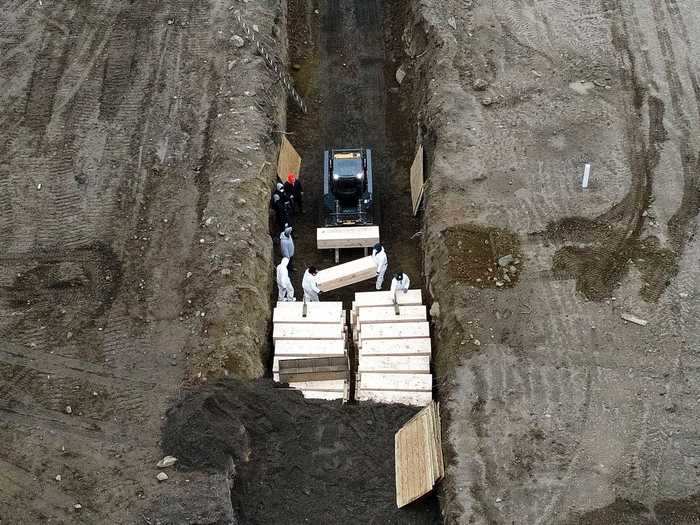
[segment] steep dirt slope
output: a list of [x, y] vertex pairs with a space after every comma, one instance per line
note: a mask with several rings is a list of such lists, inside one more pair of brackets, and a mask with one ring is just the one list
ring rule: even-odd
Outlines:
[[[699, 247], [695, 238], [699, 198], [698, 49], [694, 39], [700, 27], [693, 1], [534, 2], [517, 0], [414, 2], [413, 21], [406, 30], [410, 83], [425, 95], [420, 108], [423, 140], [430, 148], [424, 234], [425, 265], [431, 291], [440, 308], [437, 374], [446, 381], [442, 394], [447, 404], [449, 448], [453, 456], [448, 472], [446, 510], [452, 521], [464, 523], [697, 523], [700, 467], [698, 400], [700, 396]], [[496, 258], [510, 254], [516, 259], [510, 281], [503, 279]], [[623, 322], [619, 316], [628, 311], [650, 322], [645, 327]], [[593, 166], [590, 188], [580, 188], [585, 162]]]
[[[249, 42], [239, 49], [230, 37], [241, 31], [233, 22], [227, 1], [124, 1], [93, 2], [5, 2], [0, 15], [0, 124], [0, 442], [0, 518], [4, 523], [77, 522], [126, 523], [139, 516], [145, 502], [168, 492], [177, 479], [159, 487], [155, 479], [162, 414], [186, 374], [212, 370], [251, 378], [263, 374], [271, 279], [271, 254], [267, 210], [272, 171], [260, 167], [274, 155], [271, 128], [283, 125], [285, 95]], [[268, 0], [239, 6], [250, 23], [259, 26], [260, 38], [285, 61], [285, 3]]]

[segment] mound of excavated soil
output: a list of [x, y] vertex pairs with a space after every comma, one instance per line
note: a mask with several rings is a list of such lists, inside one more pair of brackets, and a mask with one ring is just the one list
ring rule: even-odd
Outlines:
[[168, 411], [162, 439], [163, 452], [179, 457], [178, 468], [189, 470], [215, 470], [232, 472], [231, 502], [241, 523], [438, 523], [437, 505], [433, 499], [398, 510], [395, 505], [394, 434], [417, 410], [413, 408], [399, 405], [342, 405], [338, 402], [307, 401], [298, 392], [274, 388], [269, 380], [250, 382], [227, 379], [186, 392], [185, 397]]

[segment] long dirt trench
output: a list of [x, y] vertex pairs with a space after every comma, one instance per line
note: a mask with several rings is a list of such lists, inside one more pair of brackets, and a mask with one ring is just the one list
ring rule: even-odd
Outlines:
[[[351, 404], [342, 406], [337, 402], [309, 401], [287, 391], [273, 389], [269, 379], [250, 384], [227, 380], [195, 390], [169, 411], [163, 439], [164, 451], [177, 456], [184, 467], [194, 470], [213, 468], [231, 479], [231, 508], [242, 523], [308, 522], [313, 523], [439, 523], [438, 501], [434, 494], [399, 511], [394, 504], [394, 434], [418, 409], [401, 405]], [[381, 205], [381, 239], [389, 254], [390, 272], [400, 270], [411, 276], [412, 287], [422, 287], [419, 223], [412, 215], [408, 172], [415, 146], [394, 82], [393, 44], [398, 38], [393, 18], [395, 7], [378, 0], [358, 2], [339, 0], [327, 2], [292, 0], [288, 4], [288, 27], [291, 71], [309, 109], [304, 115], [289, 98], [287, 136], [303, 158], [301, 176], [304, 186], [305, 214], [297, 216], [295, 227], [296, 254], [292, 279], [299, 296], [303, 271], [309, 264], [323, 268], [335, 265], [332, 252], [317, 251], [315, 237], [322, 197], [322, 151], [334, 147], [367, 147], [373, 150], [374, 174]], [[322, 300], [342, 301], [349, 307], [355, 292], [374, 290], [373, 280], [323, 295]], [[362, 256], [362, 250], [344, 250], [341, 255], [344, 261]], [[275, 261], [279, 260], [277, 245]]]

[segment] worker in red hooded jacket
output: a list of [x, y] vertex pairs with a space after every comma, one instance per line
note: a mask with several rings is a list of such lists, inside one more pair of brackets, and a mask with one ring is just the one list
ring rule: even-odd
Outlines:
[[294, 205], [294, 206], [298, 207], [299, 213], [303, 214], [303, 203], [302, 199], [303, 193], [302, 186], [300, 181], [291, 171], [288, 175], [287, 181], [284, 184], [284, 189], [288, 196], [290, 196]]

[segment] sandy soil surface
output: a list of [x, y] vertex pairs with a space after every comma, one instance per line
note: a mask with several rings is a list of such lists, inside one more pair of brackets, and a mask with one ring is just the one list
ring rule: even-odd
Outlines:
[[[436, 371], [443, 383], [450, 463], [443, 509], [451, 521], [462, 523], [698, 523], [700, 360], [699, 308], [700, 246], [695, 238], [699, 200], [699, 54], [695, 40], [700, 24], [694, 2], [677, 0], [570, 2], [512, 0], [476, 1], [413, 2], [406, 34], [407, 87], [417, 93], [422, 139], [429, 151], [424, 239], [425, 267], [431, 293], [440, 306]], [[510, 280], [506, 281], [496, 259], [509, 253], [519, 260]], [[593, 164], [590, 187], [581, 189], [585, 162]], [[648, 320], [646, 327], [622, 321], [623, 312]]]
[[[156, 480], [161, 418], [186, 376], [229, 371], [248, 378], [264, 374], [272, 269], [272, 244], [268, 235], [267, 208], [273, 170], [260, 170], [265, 160], [274, 162], [273, 128], [284, 126], [284, 93], [250, 43], [238, 48], [231, 37], [240, 30], [232, 20], [228, 2], [183, 2], [5, 2], [0, 13], [0, 124], [0, 441], [0, 520], [4, 523], [150, 523], [149, 501], [172, 496], [177, 479], [159, 485]], [[284, 3], [268, 0], [239, 6], [245, 17], [258, 26], [261, 39], [286, 62], [286, 31]], [[226, 481], [202, 478], [199, 488]]]

